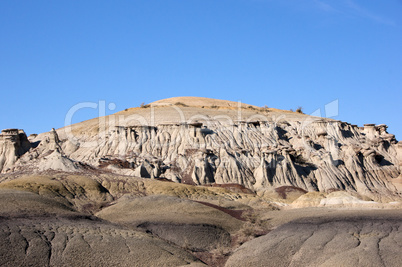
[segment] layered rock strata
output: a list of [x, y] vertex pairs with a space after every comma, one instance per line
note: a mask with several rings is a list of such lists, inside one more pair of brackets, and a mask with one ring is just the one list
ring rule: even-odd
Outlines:
[[[336, 120], [282, 112], [261, 110], [252, 107], [244, 112], [244, 119], [234, 120], [237, 111], [209, 108], [181, 107], [183, 114], [198, 114], [198, 119], [194, 119], [194, 115], [188, 120], [168, 117], [166, 109], [173, 107], [156, 107], [156, 119], [152, 124], [147, 118], [133, 122], [132, 118], [123, 120], [116, 118], [124, 116], [120, 113], [107, 117], [110, 124], [106, 127], [101, 127], [100, 121], [91, 121], [39, 135], [30, 143], [21, 131], [9, 137], [7, 130], [0, 137], [0, 172], [18, 171], [29, 166], [34, 170], [56, 169], [68, 171], [78, 171], [84, 168], [101, 169], [123, 174], [148, 178], [164, 178], [177, 182], [201, 185], [214, 183], [221, 184], [229, 183], [242, 185], [253, 190], [259, 190], [287, 185], [301, 188], [308, 191], [325, 191], [336, 189], [355, 191], [368, 196], [381, 195], [396, 197], [400, 194], [394, 182], [401, 174], [402, 144], [397, 142], [394, 135], [387, 133], [387, 126], [370, 124], [360, 127]], [[136, 116], [145, 110], [141, 110], [129, 113]]]

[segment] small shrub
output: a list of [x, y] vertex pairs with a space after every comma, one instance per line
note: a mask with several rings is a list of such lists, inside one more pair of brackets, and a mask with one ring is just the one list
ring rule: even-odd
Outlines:
[[248, 210], [246, 211], [242, 214], [243, 219], [245, 219], [247, 221], [251, 222], [253, 224], [257, 224], [257, 222], [260, 226], [261, 222], [259, 219], [259, 218], [258, 214], [250, 210]]
[[128, 108], [127, 108], [123, 111], [128, 111]]
[[215, 249], [214, 249], [210, 252], [216, 257], [229, 256], [231, 252], [231, 248], [222, 244], [223, 243], [218, 243]]
[[151, 106], [149, 104], [145, 104], [144, 101], [142, 104], [141, 102], [140, 108], [147, 108]]
[[264, 107], [259, 108], [260, 111], [265, 112], [270, 112], [269, 107], [266, 105], [262, 106]]
[[212, 108], [218, 108], [218, 106], [214, 105], [212, 106], [210, 107]]
[[264, 227], [259, 219], [257, 219], [254, 224], [250, 221], [245, 222], [240, 230], [235, 234], [234, 238], [234, 242], [236, 247], [241, 245], [246, 242], [250, 240], [263, 235], [269, 232], [269, 230]]
[[302, 107], [298, 107], [296, 110], [297, 113], [304, 114], [302, 110]]

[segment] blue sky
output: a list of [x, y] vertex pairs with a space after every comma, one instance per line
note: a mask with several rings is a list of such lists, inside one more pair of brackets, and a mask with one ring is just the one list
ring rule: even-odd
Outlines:
[[[212, 0], [70, 1], [27, 1], [1, 0], [0, 5], [0, 115], [0, 128], [23, 128], [28, 134], [44, 132], [64, 126], [64, 118], [70, 108], [80, 102], [97, 102], [115, 103], [117, 111], [173, 96], [199, 96], [239, 101], [260, 106], [266, 105], [282, 109], [294, 109], [301, 105], [306, 113], [310, 113], [335, 100], [339, 101], [339, 115], [335, 118], [355, 124], [384, 123], [389, 125], [389, 132], [396, 134], [398, 140], [402, 139], [401, 112], [402, 72], [402, 0]], [[74, 115], [74, 123], [97, 116], [97, 110], [85, 109]]]

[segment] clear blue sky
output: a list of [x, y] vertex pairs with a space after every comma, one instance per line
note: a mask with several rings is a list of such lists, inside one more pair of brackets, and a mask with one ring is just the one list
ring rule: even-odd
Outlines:
[[[66, 0], [50, 1], [29, 1], [1, 0], [0, 5], [0, 115], [0, 128], [22, 128], [28, 133], [39, 133], [64, 126], [64, 117], [71, 106], [83, 101], [116, 103], [116, 111], [161, 99], [176, 96], [199, 96], [231, 100], [289, 110], [302, 106], [307, 114], [335, 100], [339, 100], [339, 115], [334, 118], [360, 125], [367, 123], [388, 123], [390, 132], [396, 134], [398, 141], [402, 138], [401, 114], [402, 76], [402, 0], [183, 0], [79, 1]], [[87, 109], [77, 113], [74, 118], [75, 122], [98, 116], [95, 110]]]

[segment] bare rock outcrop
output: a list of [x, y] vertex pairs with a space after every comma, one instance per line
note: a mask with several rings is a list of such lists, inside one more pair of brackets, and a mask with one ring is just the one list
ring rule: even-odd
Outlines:
[[[177, 182], [199, 185], [228, 183], [239, 184], [256, 191], [283, 186], [294, 186], [304, 190], [326, 192], [333, 189], [340, 189], [359, 193], [380, 201], [387, 201], [400, 197], [400, 191], [402, 147], [395, 139], [394, 135], [387, 133], [387, 125], [368, 124], [361, 128], [341, 121], [270, 109], [259, 109], [254, 106], [245, 107], [241, 104], [241, 110], [236, 110], [237, 103], [222, 104], [219, 101], [207, 108], [208, 99], [176, 98], [172, 100], [160, 101], [148, 108], [132, 109], [102, 118], [80, 123], [36, 136], [31, 143], [22, 144], [20, 139], [2, 146], [0, 156], [0, 172], [8, 172], [30, 166], [37, 170], [54, 169], [69, 171], [77, 171], [87, 167], [106, 170], [122, 174], [150, 178], [165, 178]], [[40, 143], [35, 148], [34, 142]], [[191, 107], [193, 102], [198, 104]]]
[[402, 265], [401, 245], [400, 241], [402, 237], [401, 229], [401, 214], [391, 214], [379, 216], [374, 213], [370, 215], [349, 215], [336, 213], [336, 216], [324, 216], [316, 218], [306, 218], [293, 221], [279, 227], [268, 234], [248, 242], [238, 248], [228, 260], [225, 266], [291, 266], [398, 266]]
[[72, 159], [64, 152], [63, 145], [69, 152], [69, 142], [61, 142], [55, 129], [53, 128], [50, 132], [43, 134], [40, 141], [34, 140], [28, 145], [29, 151], [25, 151], [26, 153], [22, 154], [14, 164], [6, 172], [19, 171], [25, 171], [29, 170], [33, 172], [51, 170], [57, 170], [70, 172], [82, 170], [86, 168], [86, 164]]
[[9, 170], [21, 156], [29, 150], [32, 144], [29, 142], [27, 137], [23, 130], [15, 129], [3, 129], [0, 135], [0, 172]]
[[13, 190], [0, 190], [0, 239], [0, 266], [7, 266], [150, 266], [181, 266], [196, 263], [202, 265], [200, 261], [188, 252], [145, 233], [122, 226], [110, 223], [92, 216], [77, 212], [54, 200], [32, 193]]

